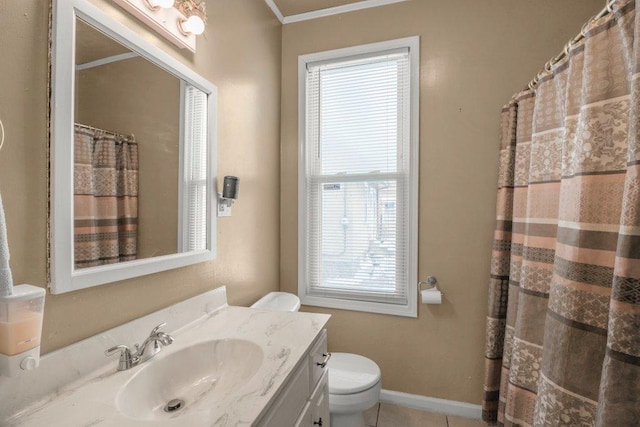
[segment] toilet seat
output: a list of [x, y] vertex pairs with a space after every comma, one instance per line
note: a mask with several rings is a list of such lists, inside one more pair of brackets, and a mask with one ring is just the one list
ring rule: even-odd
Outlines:
[[370, 389], [380, 382], [381, 374], [378, 364], [367, 358], [359, 355], [347, 353], [333, 353], [328, 365], [328, 382], [330, 395], [347, 395], [359, 393], [364, 391]]

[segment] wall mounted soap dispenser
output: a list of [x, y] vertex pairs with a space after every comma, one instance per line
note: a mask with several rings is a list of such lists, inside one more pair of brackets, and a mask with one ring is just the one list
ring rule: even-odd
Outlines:
[[[30, 370], [36, 368], [39, 364], [41, 334], [44, 308], [45, 289], [25, 284], [14, 286], [9, 262], [10, 256], [7, 236], [6, 221], [2, 199], [0, 195], [0, 375], [12, 377], [17, 375], [22, 370]], [[0, 140], [0, 148], [2, 147], [4, 132], [0, 120], [0, 129], [2, 133]]]
[[14, 286], [10, 295], [0, 295], [0, 374], [11, 377], [16, 376], [21, 370], [31, 370], [39, 366], [41, 332], [42, 328], [45, 293], [46, 289], [26, 284]]

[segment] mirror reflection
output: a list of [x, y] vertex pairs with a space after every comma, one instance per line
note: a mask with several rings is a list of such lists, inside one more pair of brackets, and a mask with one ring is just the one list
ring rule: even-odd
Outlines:
[[[76, 29], [74, 136], [74, 191], [73, 200], [74, 222], [74, 268], [78, 269], [178, 253], [190, 250], [206, 249], [206, 151], [206, 94], [187, 85], [178, 78], [77, 18]], [[184, 181], [180, 177], [180, 155], [190, 155]], [[189, 148], [181, 153], [180, 140], [185, 141]], [[203, 185], [197, 186], [200, 177]]]
[[57, 294], [160, 272], [208, 261], [216, 257], [216, 123], [217, 87], [195, 71], [86, 0], [54, 2], [52, 15], [51, 76], [51, 100], [50, 263], [50, 290]]

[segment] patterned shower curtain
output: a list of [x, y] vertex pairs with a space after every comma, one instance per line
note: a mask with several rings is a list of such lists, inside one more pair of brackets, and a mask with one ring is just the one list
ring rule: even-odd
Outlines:
[[136, 259], [137, 245], [138, 207], [138, 146], [132, 136], [125, 136], [77, 124], [75, 128], [74, 149], [75, 164], [74, 169], [74, 250], [75, 269], [114, 263]]
[[536, 88], [517, 94], [502, 112], [502, 133], [496, 227], [491, 268], [483, 416], [490, 425], [640, 427], [640, 24], [640, 14], [635, 1], [623, 0], [613, 3], [613, 13], [589, 24], [584, 30], [587, 37], [571, 46], [566, 58], [541, 75]]

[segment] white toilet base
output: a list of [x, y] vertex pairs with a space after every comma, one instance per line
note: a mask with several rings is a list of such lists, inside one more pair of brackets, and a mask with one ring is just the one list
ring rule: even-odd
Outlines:
[[331, 427], [365, 427], [364, 421], [363, 412], [378, 403], [381, 389], [381, 383], [379, 380], [374, 386], [369, 389], [357, 393], [345, 395], [329, 395], [329, 402], [331, 421]]
[[333, 427], [365, 427], [364, 419], [362, 411], [355, 413], [330, 413], [330, 425]]

